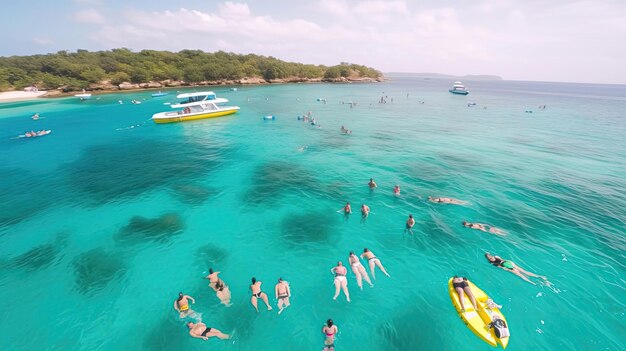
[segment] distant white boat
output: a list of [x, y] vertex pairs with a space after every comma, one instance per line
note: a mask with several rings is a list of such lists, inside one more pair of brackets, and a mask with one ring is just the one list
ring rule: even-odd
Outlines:
[[90, 99], [92, 95], [90, 93], [86, 93], [84, 89], [83, 88], [82, 93], [73, 95], [81, 100], [86, 100]]
[[469, 92], [464, 85], [460, 81], [456, 81], [452, 87], [452, 88], [449, 89], [449, 92], [454, 94], [465, 95], [469, 94]]

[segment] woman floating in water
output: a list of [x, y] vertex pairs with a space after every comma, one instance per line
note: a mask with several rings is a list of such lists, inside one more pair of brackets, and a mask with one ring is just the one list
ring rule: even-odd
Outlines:
[[324, 325], [322, 329], [322, 333], [324, 333], [326, 337], [324, 344], [325, 347], [324, 347], [322, 351], [334, 351], [334, 339], [337, 333], [338, 333], [338, 329], [336, 325], [335, 326], [332, 320], [333, 319], [328, 319], [326, 323], [326, 325]]
[[174, 308], [178, 313], [179, 311], [179, 316], [180, 318], [184, 318], [191, 315], [195, 313], [194, 311], [189, 308], [189, 300], [191, 300], [191, 302], [195, 304], [195, 299], [189, 295], [185, 295], [181, 292], [179, 292], [179, 296], [174, 302]]
[[225, 305], [226, 307], [230, 307], [232, 305], [231, 302], [231, 293], [229, 287], [219, 280], [214, 286], [214, 289], [216, 293], [216, 296], [220, 299], [221, 303]]
[[357, 284], [361, 290], [363, 289], [362, 282], [363, 278], [372, 287], [374, 287], [364, 267], [361, 263], [359, 257], [352, 252], [349, 252], [349, 263], [355, 276], [356, 276]]
[[278, 282], [275, 286], [275, 296], [277, 300], [277, 305], [279, 309], [278, 314], [281, 314], [284, 309], [290, 306], [290, 300], [289, 302], [290, 294], [290, 290], [288, 282], [279, 277]]
[[396, 185], [393, 189], [394, 196], [395, 195], [400, 195], [400, 189], [399, 185]]
[[186, 325], [189, 329], [189, 333], [192, 337], [201, 339], [206, 340], [211, 337], [217, 337], [220, 339], [228, 339], [231, 337], [227, 334], [223, 334], [219, 329], [208, 327], [203, 322], [195, 323], [190, 322]]
[[464, 295], [466, 293], [476, 311], [479, 310], [477, 305], [476, 300], [469, 286], [467, 277], [460, 277], [454, 276], [452, 282], [455, 290], [459, 298], [459, 301], [461, 306], [462, 312], [465, 312]]
[[340, 260], [335, 267], [331, 268], [331, 272], [334, 276], [335, 294], [332, 300], [336, 300], [340, 293], [341, 288], [348, 302], [351, 302], [347, 285], [347, 280], [346, 276], [347, 274], [347, 270]]
[[251, 303], [255, 309], [257, 313], [259, 312], [257, 304], [258, 302], [258, 298], [259, 298], [266, 304], [267, 308], [267, 310], [272, 310], [272, 308], [269, 304], [267, 294], [261, 291], [261, 286], [262, 282], [261, 281], [257, 281], [256, 278], [252, 277], [251, 282], [252, 280], [252, 284], [250, 285], [250, 289], [252, 292]]
[[531, 284], [536, 285], [536, 283], [531, 281], [527, 276], [539, 278], [543, 279], [547, 286], [551, 284], [545, 276], [539, 275], [525, 270], [518, 266], [513, 262], [509, 260], [504, 260], [498, 256], [494, 256], [487, 252], [484, 257], [493, 265], [497, 267], [501, 268], [514, 274], [518, 276]]
[[442, 197], [437, 197], [433, 198], [432, 196], [428, 196], [428, 200], [435, 203], [452, 204], [463, 205], [467, 204], [467, 201], [464, 201], [452, 198]]
[[369, 249], [365, 248], [364, 249], [364, 250], [362, 254], [361, 253], [361, 258], [367, 259], [369, 263], [370, 270], [373, 278], [376, 279], [375, 276], [375, 267], [378, 266], [378, 267], [386, 276], [390, 277], [390, 276], [385, 269], [380, 261]]
[[481, 231], [490, 233], [498, 235], [507, 235], [506, 231], [503, 230], [499, 228], [491, 226], [491, 225], [480, 223], [474, 223], [463, 221], [462, 224], [464, 226], [471, 229], [481, 230]]

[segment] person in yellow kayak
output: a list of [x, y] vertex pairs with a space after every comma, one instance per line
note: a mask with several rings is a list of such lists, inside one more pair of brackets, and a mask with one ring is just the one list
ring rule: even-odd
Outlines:
[[195, 304], [195, 299], [189, 295], [185, 295], [181, 292], [179, 292], [179, 297], [174, 302], [174, 309], [179, 312], [179, 314], [180, 318], [184, 318], [194, 313], [194, 311], [189, 308], [189, 300], [191, 300], [191, 302]]
[[464, 298], [464, 294], [466, 294], [470, 300], [475, 310], [478, 311], [479, 309], [475, 298], [469, 286], [468, 280], [466, 277], [462, 277], [454, 276], [452, 281], [454, 289], [458, 295], [460, 304], [462, 311], [460, 312], [465, 312]]
[[536, 286], [536, 283], [530, 280], [527, 276], [539, 278], [543, 279], [547, 286], [551, 284], [545, 276], [539, 275], [525, 270], [520, 267], [513, 262], [509, 260], [505, 260], [498, 256], [494, 256], [487, 252], [486, 251], [485, 257], [491, 264], [497, 267], [501, 268], [514, 274], [518, 276], [524, 280]]

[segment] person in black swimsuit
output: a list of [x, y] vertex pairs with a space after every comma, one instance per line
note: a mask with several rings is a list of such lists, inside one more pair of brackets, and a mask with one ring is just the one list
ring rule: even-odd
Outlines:
[[192, 337], [201, 339], [206, 340], [211, 337], [217, 337], [220, 339], [228, 339], [231, 337], [227, 334], [223, 333], [217, 329], [208, 327], [202, 322], [196, 323], [188, 322], [187, 325], [189, 329], [189, 333]]
[[452, 281], [454, 289], [458, 295], [462, 311], [465, 312], [464, 298], [464, 294], [468, 294], [467, 295], [476, 311], [479, 310], [476, 300], [469, 286], [468, 281], [466, 277], [460, 277], [454, 276]]
[[256, 278], [252, 277], [252, 284], [250, 285], [250, 289], [252, 293], [251, 302], [251, 303], [257, 312], [258, 312], [257, 299], [261, 299], [266, 305], [268, 310], [272, 310], [272, 308], [269, 304], [267, 294], [261, 291], [261, 286], [262, 282], [261, 281], [257, 281]]

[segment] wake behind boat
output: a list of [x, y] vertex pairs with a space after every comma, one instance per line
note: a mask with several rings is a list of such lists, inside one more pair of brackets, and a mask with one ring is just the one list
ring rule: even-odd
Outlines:
[[215, 93], [211, 92], [194, 92], [192, 93], [185, 93], [177, 95], [177, 99], [187, 99], [177, 103], [169, 105], [172, 109], [181, 109], [174, 112], [163, 112], [157, 113], [152, 116], [152, 120], [156, 123], [170, 123], [195, 120], [209, 118], [218, 117], [236, 113], [240, 108], [237, 106], [218, 106], [218, 104], [229, 102], [223, 98], [217, 98]]
[[460, 81], [456, 81], [452, 87], [452, 88], [449, 89], [449, 92], [455, 94], [465, 95], [469, 94], [469, 92], [464, 85]]

